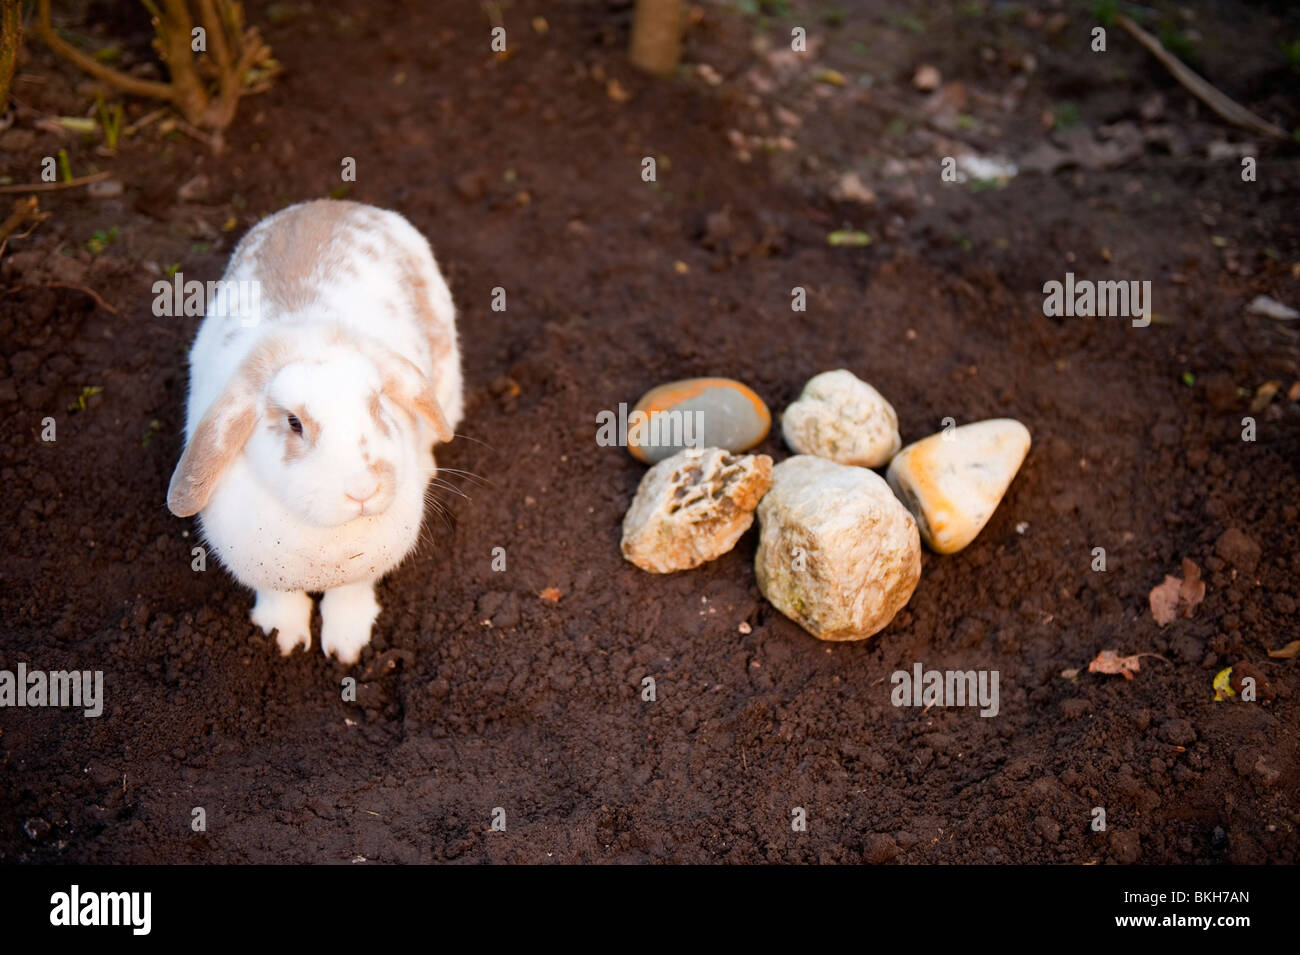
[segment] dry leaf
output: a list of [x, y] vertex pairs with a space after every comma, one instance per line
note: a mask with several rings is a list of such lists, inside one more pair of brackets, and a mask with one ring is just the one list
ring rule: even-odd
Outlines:
[[1268, 655], [1273, 658], [1282, 659], [1293, 659], [1300, 655], [1300, 640], [1295, 640], [1290, 642], [1282, 648], [1277, 650], [1269, 650]]
[[1198, 567], [1191, 560], [1184, 558], [1182, 562], [1183, 579], [1168, 574], [1162, 583], [1153, 589], [1149, 595], [1149, 603], [1152, 615], [1159, 626], [1164, 627], [1179, 615], [1190, 618], [1195, 607], [1204, 600], [1206, 588]]
[[1180, 587], [1181, 583], [1176, 577], [1166, 575], [1163, 583], [1152, 589], [1149, 594], [1149, 604], [1152, 615], [1159, 626], [1164, 627], [1176, 618]]
[[548, 587], [539, 592], [538, 596], [543, 600], [557, 605], [561, 597], [561, 592], [558, 588], [552, 587]]
[[1123, 675], [1127, 680], [1133, 679], [1133, 674], [1140, 670], [1140, 657], [1151, 656], [1165, 661], [1165, 658], [1156, 653], [1141, 653], [1129, 656], [1120, 656], [1116, 650], [1104, 650], [1088, 665], [1089, 672]]
[[1270, 380], [1260, 385], [1257, 389], [1254, 397], [1250, 405], [1250, 411], [1257, 414], [1267, 408], [1284, 383], [1278, 380]]

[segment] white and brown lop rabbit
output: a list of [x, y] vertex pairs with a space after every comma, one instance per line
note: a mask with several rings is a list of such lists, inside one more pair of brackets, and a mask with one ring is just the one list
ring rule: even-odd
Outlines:
[[310, 645], [311, 592], [321, 591], [321, 649], [345, 663], [356, 663], [379, 611], [373, 584], [409, 554], [420, 532], [426, 487], [436, 472], [432, 444], [450, 441], [462, 414], [462, 378], [452, 298], [426, 240], [401, 215], [352, 202], [325, 200], [290, 206], [258, 224], [239, 242], [221, 284], [257, 291], [258, 313], [252, 320], [213, 297], [192, 348], [185, 448], [168, 487], [167, 507], [180, 518], [199, 513], [204, 539], [237, 580], [257, 592], [251, 620], [269, 634], [273, 629], [282, 655]]

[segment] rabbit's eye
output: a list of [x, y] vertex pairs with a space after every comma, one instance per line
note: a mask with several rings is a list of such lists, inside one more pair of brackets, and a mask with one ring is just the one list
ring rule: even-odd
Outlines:
[[287, 422], [290, 428], [295, 434], [302, 435], [303, 429], [302, 423], [298, 417], [290, 413], [287, 417]]

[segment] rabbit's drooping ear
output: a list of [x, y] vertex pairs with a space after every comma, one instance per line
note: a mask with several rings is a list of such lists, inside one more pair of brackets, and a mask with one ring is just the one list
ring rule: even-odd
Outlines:
[[185, 449], [171, 479], [167, 496], [168, 509], [178, 517], [190, 517], [204, 508], [221, 477], [251, 436], [259, 416], [258, 403], [267, 382], [283, 361], [287, 350], [284, 342], [268, 338], [246, 358], [225, 389], [201, 419]]
[[386, 349], [376, 349], [371, 353], [383, 379], [382, 390], [389, 398], [414, 416], [422, 417], [430, 426], [438, 443], [451, 442], [454, 434], [434, 393], [432, 383], [412, 362]]

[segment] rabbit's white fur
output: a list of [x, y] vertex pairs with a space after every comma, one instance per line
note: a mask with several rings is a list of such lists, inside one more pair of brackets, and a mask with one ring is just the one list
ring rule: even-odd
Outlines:
[[323, 590], [321, 648], [346, 663], [357, 662], [379, 610], [372, 585], [410, 553], [419, 535], [426, 487], [436, 471], [431, 445], [449, 439], [462, 414], [462, 380], [453, 301], [426, 240], [399, 214], [351, 202], [317, 201], [289, 207], [255, 225], [236, 248], [223, 281], [259, 291], [259, 314], [251, 318], [220, 296], [211, 301], [190, 353], [191, 378], [184, 453], [172, 479], [167, 504], [180, 517], [199, 512], [205, 539], [234, 577], [257, 592], [251, 620], [268, 633], [275, 629], [282, 654], [310, 644], [311, 592]]

